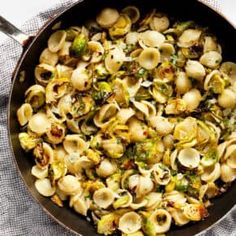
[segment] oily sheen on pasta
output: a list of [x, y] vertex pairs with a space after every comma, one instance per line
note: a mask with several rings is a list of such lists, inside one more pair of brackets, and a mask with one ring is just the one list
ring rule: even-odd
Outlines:
[[43, 196], [48, 197], [60, 207], [66, 204], [95, 224], [99, 234], [111, 235], [118, 231], [124, 236], [160, 235], [169, 231], [172, 225], [182, 226], [192, 221], [200, 221], [209, 215], [207, 209], [211, 204], [210, 199], [226, 191], [231, 183], [236, 177], [236, 64], [222, 57], [222, 51], [217, 39], [211, 32], [191, 21], [181, 22], [170, 20], [169, 17], [155, 9], [147, 13], [142, 13], [134, 6], [128, 6], [121, 10], [105, 8], [93, 19], [80, 26], [55, 30], [48, 40], [48, 47], [43, 50], [35, 70], [35, 83], [25, 93], [25, 103], [20, 106], [16, 114], [23, 132], [19, 133], [19, 140], [24, 151], [32, 153], [35, 163], [31, 171], [37, 191]]

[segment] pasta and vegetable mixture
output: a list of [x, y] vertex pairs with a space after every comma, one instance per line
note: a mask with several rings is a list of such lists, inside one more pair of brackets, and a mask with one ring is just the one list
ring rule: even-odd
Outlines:
[[222, 62], [222, 51], [216, 37], [204, 28], [191, 21], [183, 22], [173, 22], [165, 15], [154, 10], [141, 17], [140, 10], [132, 5], [120, 10], [105, 8], [97, 15], [96, 20], [90, 20], [80, 27], [74, 26], [64, 30], [58, 29], [50, 36], [47, 47], [42, 53], [35, 69], [36, 84], [32, 85], [25, 93], [25, 103], [17, 110], [17, 116], [23, 132], [19, 134], [20, 144], [25, 151], [31, 152], [36, 164], [32, 168], [32, 175], [36, 177], [35, 187], [41, 195], [48, 197], [61, 208], [66, 203], [77, 212], [93, 221], [97, 228], [98, 233], [106, 235], [112, 234], [119, 230], [124, 235], [140, 236], [144, 235], [153, 236], [168, 232], [172, 224], [182, 226], [191, 221], [199, 221], [208, 216], [207, 207], [211, 205], [210, 199], [226, 191], [230, 184], [236, 177], [236, 65], [232, 62]]

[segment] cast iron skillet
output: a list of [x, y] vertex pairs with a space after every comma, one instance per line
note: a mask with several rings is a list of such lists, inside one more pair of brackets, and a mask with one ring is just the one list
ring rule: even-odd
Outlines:
[[[14, 156], [20, 173], [31, 194], [51, 217], [66, 228], [78, 235], [90, 236], [97, 235], [94, 227], [82, 217], [77, 214], [68, 207], [60, 208], [53, 204], [50, 200], [39, 195], [35, 189], [34, 184], [34, 179], [31, 175], [30, 171], [33, 164], [33, 159], [24, 152], [20, 146], [18, 139], [18, 133], [21, 131], [16, 118], [16, 112], [19, 107], [24, 101], [24, 93], [28, 87], [34, 83], [34, 69], [37, 64], [40, 54], [47, 44], [47, 40], [52, 32], [52, 26], [61, 20], [63, 27], [82, 24], [87, 18], [94, 18], [97, 12], [102, 8], [106, 6], [121, 8], [128, 5], [137, 5], [143, 13], [152, 8], [156, 8], [179, 20], [193, 20], [204, 26], [208, 26], [218, 38], [223, 48], [223, 56], [224, 60], [236, 61], [236, 49], [235, 45], [236, 39], [236, 30], [227, 20], [205, 5], [195, 0], [120, 0], [113, 1], [111, 0], [86, 0], [80, 1], [64, 10], [63, 12], [49, 21], [31, 41], [28, 36], [18, 30], [8, 22], [0, 17], [0, 29], [17, 40], [23, 45], [25, 45], [24, 50], [13, 75], [8, 111], [8, 119], [9, 141]], [[193, 235], [210, 227], [227, 213], [236, 204], [236, 184], [234, 183], [227, 193], [224, 194], [213, 201], [214, 205], [209, 210], [210, 215], [206, 220], [193, 224], [189, 224], [183, 227], [178, 228], [173, 227], [168, 235], [183, 236]], [[25, 82], [19, 82], [19, 75], [21, 71], [25, 71]]]

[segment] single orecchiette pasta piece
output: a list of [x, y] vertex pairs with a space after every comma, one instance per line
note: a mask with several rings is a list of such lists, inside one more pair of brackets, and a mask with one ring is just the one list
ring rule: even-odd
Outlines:
[[141, 47], [143, 43], [144, 45], [145, 46], [153, 48], [158, 47], [158, 48], [163, 44], [165, 40], [165, 36], [162, 34], [156, 31], [153, 31], [149, 30], [141, 33], [140, 34], [139, 36], [140, 40]]
[[190, 47], [197, 43], [202, 33], [202, 31], [197, 29], [189, 29], [185, 30], [179, 38], [177, 43], [179, 47]]
[[174, 138], [172, 134], [169, 134], [163, 137], [163, 143], [166, 148], [172, 149], [174, 146]]
[[191, 148], [185, 148], [180, 151], [177, 158], [181, 165], [185, 167], [190, 169], [194, 169], [194, 168], [198, 167], [198, 166], [200, 162], [200, 156], [199, 152], [195, 149]]
[[61, 114], [59, 108], [53, 105], [54, 104], [49, 104], [45, 107], [46, 109], [46, 114], [48, 118], [51, 122], [51, 123], [55, 122], [53, 123], [60, 123], [60, 124], [66, 121], [67, 118], [65, 114]]
[[207, 211], [203, 204], [186, 204], [183, 208], [183, 213], [189, 220], [194, 221], [199, 221], [205, 217], [207, 216]]
[[176, 51], [175, 50], [174, 46], [172, 44], [168, 43], [162, 43], [159, 48], [161, 55], [161, 62], [167, 61], [170, 60], [171, 56], [175, 54]]
[[46, 103], [51, 103], [55, 102], [63, 96], [69, 91], [69, 79], [65, 78], [61, 78], [59, 79], [54, 79], [47, 84], [46, 89]]
[[221, 72], [217, 70], [214, 70], [206, 76], [204, 83], [204, 89], [207, 91], [211, 90], [212, 91], [216, 94], [220, 94], [224, 91], [225, 83], [225, 82], [222, 75], [221, 76]]
[[204, 38], [204, 42], [203, 49], [204, 53], [211, 51], [219, 51], [219, 46], [216, 41], [216, 39], [210, 36], [205, 36]]
[[48, 41], [48, 48], [51, 52], [55, 53], [59, 51], [64, 45], [66, 38], [66, 32], [62, 30], [58, 31], [57, 31], [51, 35]]
[[158, 49], [149, 47], [151, 48], [147, 48], [142, 51], [139, 56], [138, 59], [139, 65], [148, 70], [151, 70], [155, 68], [159, 64], [160, 60], [160, 53]]
[[64, 78], [71, 79], [72, 74], [73, 72], [73, 68], [65, 65], [61, 65], [59, 64], [57, 65], [56, 66], [56, 71], [55, 71], [57, 79], [58, 78]]
[[50, 128], [48, 129], [46, 133], [47, 137], [47, 141], [50, 143], [54, 144], [58, 144], [62, 142], [65, 136], [65, 126], [62, 124], [52, 123]]
[[86, 200], [83, 195], [81, 197], [81, 194], [78, 194], [74, 195], [70, 197], [70, 201], [69, 203], [70, 207], [73, 207], [75, 211], [85, 216], [87, 215], [87, 212], [89, 208], [90, 202], [87, 198]]
[[81, 168], [80, 163], [80, 154], [78, 153], [72, 153], [68, 155], [67, 155], [64, 157], [66, 166], [67, 166], [68, 172], [75, 175], [76, 174], [78, 174]]
[[50, 129], [51, 123], [49, 119], [45, 113], [39, 112], [35, 114], [29, 119], [29, 121], [28, 126], [30, 130], [39, 135], [41, 135], [47, 132], [48, 129]]
[[172, 218], [170, 214], [167, 210], [161, 209], [157, 209], [152, 213], [148, 219], [149, 222], [152, 228], [152, 232], [155, 232], [155, 234], [161, 234], [167, 232], [170, 228], [171, 224], [171, 220]]
[[130, 135], [130, 140], [133, 142], [137, 142], [142, 141], [146, 139], [148, 135], [148, 127], [146, 125], [135, 118], [131, 118], [128, 122], [129, 131]]
[[63, 162], [64, 161], [67, 154], [64, 148], [62, 147], [64, 146], [59, 146], [57, 147], [53, 150], [54, 154], [54, 160]]
[[96, 190], [93, 195], [93, 199], [96, 205], [101, 208], [104, 209], [108, 208], [109, 206], [113, 204], [114, 200], [114, 195], [113, 191], [108, 188], [103, 188]]
[[220, 68], [220, 71], [224, 73], [230, 77], [231, 81], [231, 82], [235, 82], [236, 80], [236, 63], [230, 62], [226, 62], [222, 63], [222, 64]]
[[120, 68], [125, 60], [125, 55], [122, 49], [116, 47], [112, 49], [111, 49], [108, 54], [107, 53], [104, 63], [105, 61], [105, 66], [107, 70], [110, 74], [113, 74], [119, 71]]
[[167, 202], [168, 203], [172, 203], [170, 202], [174, 203], [174, 207], [179, 209], [183, 207], [186, 203], [187, 200], [184, 194], [184, 193], [177, 191], [173, 190], [175, 191], [167, 192], [169, 193], [164, 193], [163, 198], [165, 199], [163, 200]]
[[117, 165], [113, 162], [109, 161], [108, 159], [104, 159], [104, 161], [103, 159], [97, 168], [96, 167], [96, 172], [98, 176], [106, 178], [107, 177], [115, 173], [117, 169]]
[[100, 12], [96, 18], [97, 23], [102, 27], [105, 28], [109, 28], [113, 26], [117, 21], [119, 17], [119, 13], [116, 9], [110, 8], [106, 8], [104, 9]]
[[43, 86], [39, 85], [32, 85], [25, 93], [25, 99], [26, 103], [29, 103], [33, 109], [37, 109], [44, 105], [45, 101], [45, 88]]
[[123, 124], [127, 124], [126, 123], [132, 116], [134, 116], [135, 112], [132, 108], [123, 108], [119, 110], [117, 114], [117, 118], [119, 121], [119, 123]]
[[231, 167], [231, 168], [236, 169], [236, 145], [234, 144], [230, 145], [229, 145], [226, 150], [226, 152], [224, 156], [224, 159], [226, 159], [226, 164]]
[[48, 197], [54, 195], [55, 191], [56, 191], [56, 187], [51, 185], [51, 183], [49, 179], [48, 178], [45, 178], [41, 179], [37, 179], [35, 182], [35, 187], [38, 192], [42, 195], [46, 197]]
[[70, 94], [66, 95], [59, 99], [57, 106], [59, 114], [62, 116], [64, 116], [69, 113], [71, 112], [72, 106], [72, 98]]
[[139, 80], [132, 78], [134, 77], [127, 77], [129, 76], [125, 77], [123, 80], [123, 83], [126, 85], [128, 93], [129, 93], [130, 98], [134, 97], [137, 93], [141, 86], [142, 80], [142, 78], [138, 79]]
[[182, 99], [186, 102], [187, 110], [187, 111], [191, 112], [195, 110], [199, 105], [201, 101], [202, 97], [200, 91], [197, 89], [192, 89], [190, 90], [186, 93], [184, 94]]
[[148, 200], [144, 198], [140, 201], [131, 203], [130, 206], [131, 209], [136, 210], [143, 208], [147, 205], [148, 201]]
[[226, 89], [224, 89], [222, 93], [219, 95], [218, 99], [218, 103], [221, 107], [226, 108], [235, 108], [236, 106], [236, 93], [230, 89], [228, 88]]
[[206, 196], [210, 199], [217, 196], [218, 195], [220, 190], [219, 189], [215, 183], [208, 183], [207, 186], [206, 193], [205, 191]]
[[154, 179], [155, 182], [160, 185], [166, 185], [170, 182], [171, 178], [171, 174], [169, 168], [164, 165], [160, 163], [156, 164], [152, 167], [152, 172]]
[[210, 51], [208, 52], [207, 52], [201, 56], [200, 61], [201, 64], [212, 69], [213, 69], [217, 68], [220, 64], [222, 60], [222, 58], [221, 54], [215, 51]]
[[213, 182], [215, 181], [220, 177], [221, 173], [221, 165], [218, 163], [215, 164], [215, 165], [207, 167], [208, 168], [204, 168], [204, 171], [202, 175], [201, 174], [201, 179], [206, 182]]
[[148, 201], [145, 207], [149, 210], [153, 210], [157, 208], [159, 207], [157, 206], [160, 206], [163, 200], [162, 197], [162, 193], [152, 192], [151, 192], [145, 196], [145, 199], [149, 200]]
[[24, 103], [17, 111], [17, 117], [20, 124], [22, 126], [26, 125], [32, 116], [33, 114], [33, 110], [30, 104], [28, 103]]
[[116, 116], [116, 115], [118, 111], [118, 106], [116, 104], [112, 104], [112, 103], [110, 104], [106, 104], [101, 107], [99, 111], [95, 116], [93, 120], [94, 120], [94, 124], [98, 127], [102, 128], [103, 127], [110, 123], [111, 119]]
[[89, 89], [90, 89], [91, 85], [91, 77], [90, 73], [86, 69], [78, 67], [78, 68], [73, 71], [71, 78], [71, 82], [74, 88], [78, 90], [79, 91], [85, 91]]
[[168, 208], [168, 210], [173, 218], [176, 225], [181, 226], [185, 225], [185, 224], [189, 223], [190, 220], [184, 215], [182, 210], [180, 209], [172, 208]]
[[128, 15], [124, 14], [121, 14], [118, 19], [116, 23], [110, 28], [109, 29], [109, 34], [112, 38], [114, 37], [118, 37], [123, 36], [128, 33], [131, 29], [132, 22]]
[[43, 49], [45, 50], [41, 53], [40, 58], [39, 60], [42, 65], [43, 63], [46, 64], [53, 66], [55, 66], [58, 62], [59, 58], [57, 54], [57, 53], [52, 52], [47, 48], [45, 49]]
[[113, 86], [113, 96], [112, 100], [114, 99], [120, 107], [127, 107], [129, 103], [129, 96], [128, 89], [125, 83], [120, 79], [115, 79], [112, 84]]
[[46, 167], [54, 161], [54, 153], [52, 147], [47, 143], [44, 142], [42, 143], [37, 144], [33, 151], [33, 156], [34, 154], [36, 164], [41, 168], [45, 168]]
[[119, 139], [113, 138], [105, 140], [102, 141], [102, 147], [107, 155], [111, 158], [120, 158], [123, 154], [125, 150], [124, 146]]
[[169, 134], [172, 133], [172, 132], [174, 128], [174, 124], [170, 123], [167, 118], [160, 116], [154, 116], [150, 118], [150, 125], [154, 128], [155, 128], [158, 134], [159, 135], [164, 136]]
[[37, 165], [34, 165], [31, 170], [31, 174], [37, 178], [39, 179], [43, 179], [47, 177], [48, 175], [48, 167], [41, 168]]
[[59, 179], [59, 180], [57, 184], [59, 189], [65, 194], [68, 195], [80, 194], [82, 193], [82, 189], [80, 181], [75, 176], [71, 175], [66, 175]]
[[40, 64], [35, 68], [35, 72], [34, 72], [36, 80], [40, 85], [45, 86], [49, 83], [50, 79], [55, 75], [55, 67], [44, 63], [45, 64]]
[[135, 191], [136, 193], [136, 197], [138, 198], [144, 196], [148, 193], [152, 191], [154, 187], [154, 185], [150, 177], [146, 176], [145, 177], [140, 175], [139, 178], [139, 182], [137, 186]]
[[225, 183], [229, 183], [235, 180], [236, 178], [236, 169], [231, 168], [231, 167], [224, 163], [222, 165], [221, 163], [220, 170], [220, 174], [221, 180], [225, 182]]
[[129, 212], [124, 214], [119, 220], [119, 231], [120, 229], [123, 233], [130, 234], [137, 232], [140, 228], [141, 230], [142, 223], [142, 219], [140, 215], [133, 211], [134, 212]]
[[88, 144], [82, 139], [80, 135], [74, 134], [70, 134], [72, 135], [66, 135], [64, 140], [63, 143], [64, 148], [69, 154], [73, 153], [77, 153], [81, 154], [86, 150], [88, 149]]
[[68, 56], [70, 55], [70, 49], [72, 45], [72, 42], [70, 42], [66, 41], [63, 46], [58, 53], [58, 54], [60, 58], [60, 60], [62, 60]]
[[132, 32], [127, 33], [126, 37], [125, 42], [130, 45], [136, 45], [138, 41], [139, 37], [139, 33], [134, 31], [135, 32], [130, 31]]
[[149, 24], [151, 29], [154, 30], [159, 31], [157, 32], [162, 32], [168, 29], [170, 23], [168, 17], [164, 15], [160, 14], [155, 14], [152, 18]]
[[188, 77], [185, 72], [177, 72], [177, 77], [175, 81], [176, 89], [177, 93], [182, 94], [184, 94], [188, 92], [192, 87], [192, 83], [190, 79]]
[[188, 60], [186, 65], [185, 68], [187, 76], [195, 79], [199, 81], [202, 81], [206, 74], [205, 68], [204, 68], [202, 64], [197, 61], [192, 60]]
[[131, 20], [131, 21], [133, 24], [137, 22], [138, 21], [140, 17], [140, 13], [138, 8], [134, 6], [128, 6], [124, 8], [124, 10], [123, 8], [121, 12], [127, 15], [128, 15]]
[[101, 43], [99, 42], [93, 41], [89, 41], [88, 44], [88, 51], [89, 49], [91, 54], [92, 52], [92, 57], [90, 61], [92, 63], [97, 63], [101, 61], [102, 59], [102, 57], [105, 51]]

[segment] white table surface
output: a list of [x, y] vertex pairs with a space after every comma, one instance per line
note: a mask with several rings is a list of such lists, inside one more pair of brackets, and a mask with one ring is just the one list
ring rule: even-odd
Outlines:
[[[1, 4], [0, 9], [0, 14], [11, 22], [18, 27], [19, 27], [28, 19], [32, 17], [38, 13], [40, 11], [42, 11], [48, 8], [56, 3], [61, 2], [60, 0], [4, 0], [6, 1], [0, 0]], [[218, 0], [221, 6], [222, 6], [221, 9], [223, 13], [229, 17], [231, 21], [235, 22], [235, 26], [236, 24], [236, 0]], [[0, 43], [2, 43], [6, 38], [6, 36], [1, 33], [0, 34]]]

